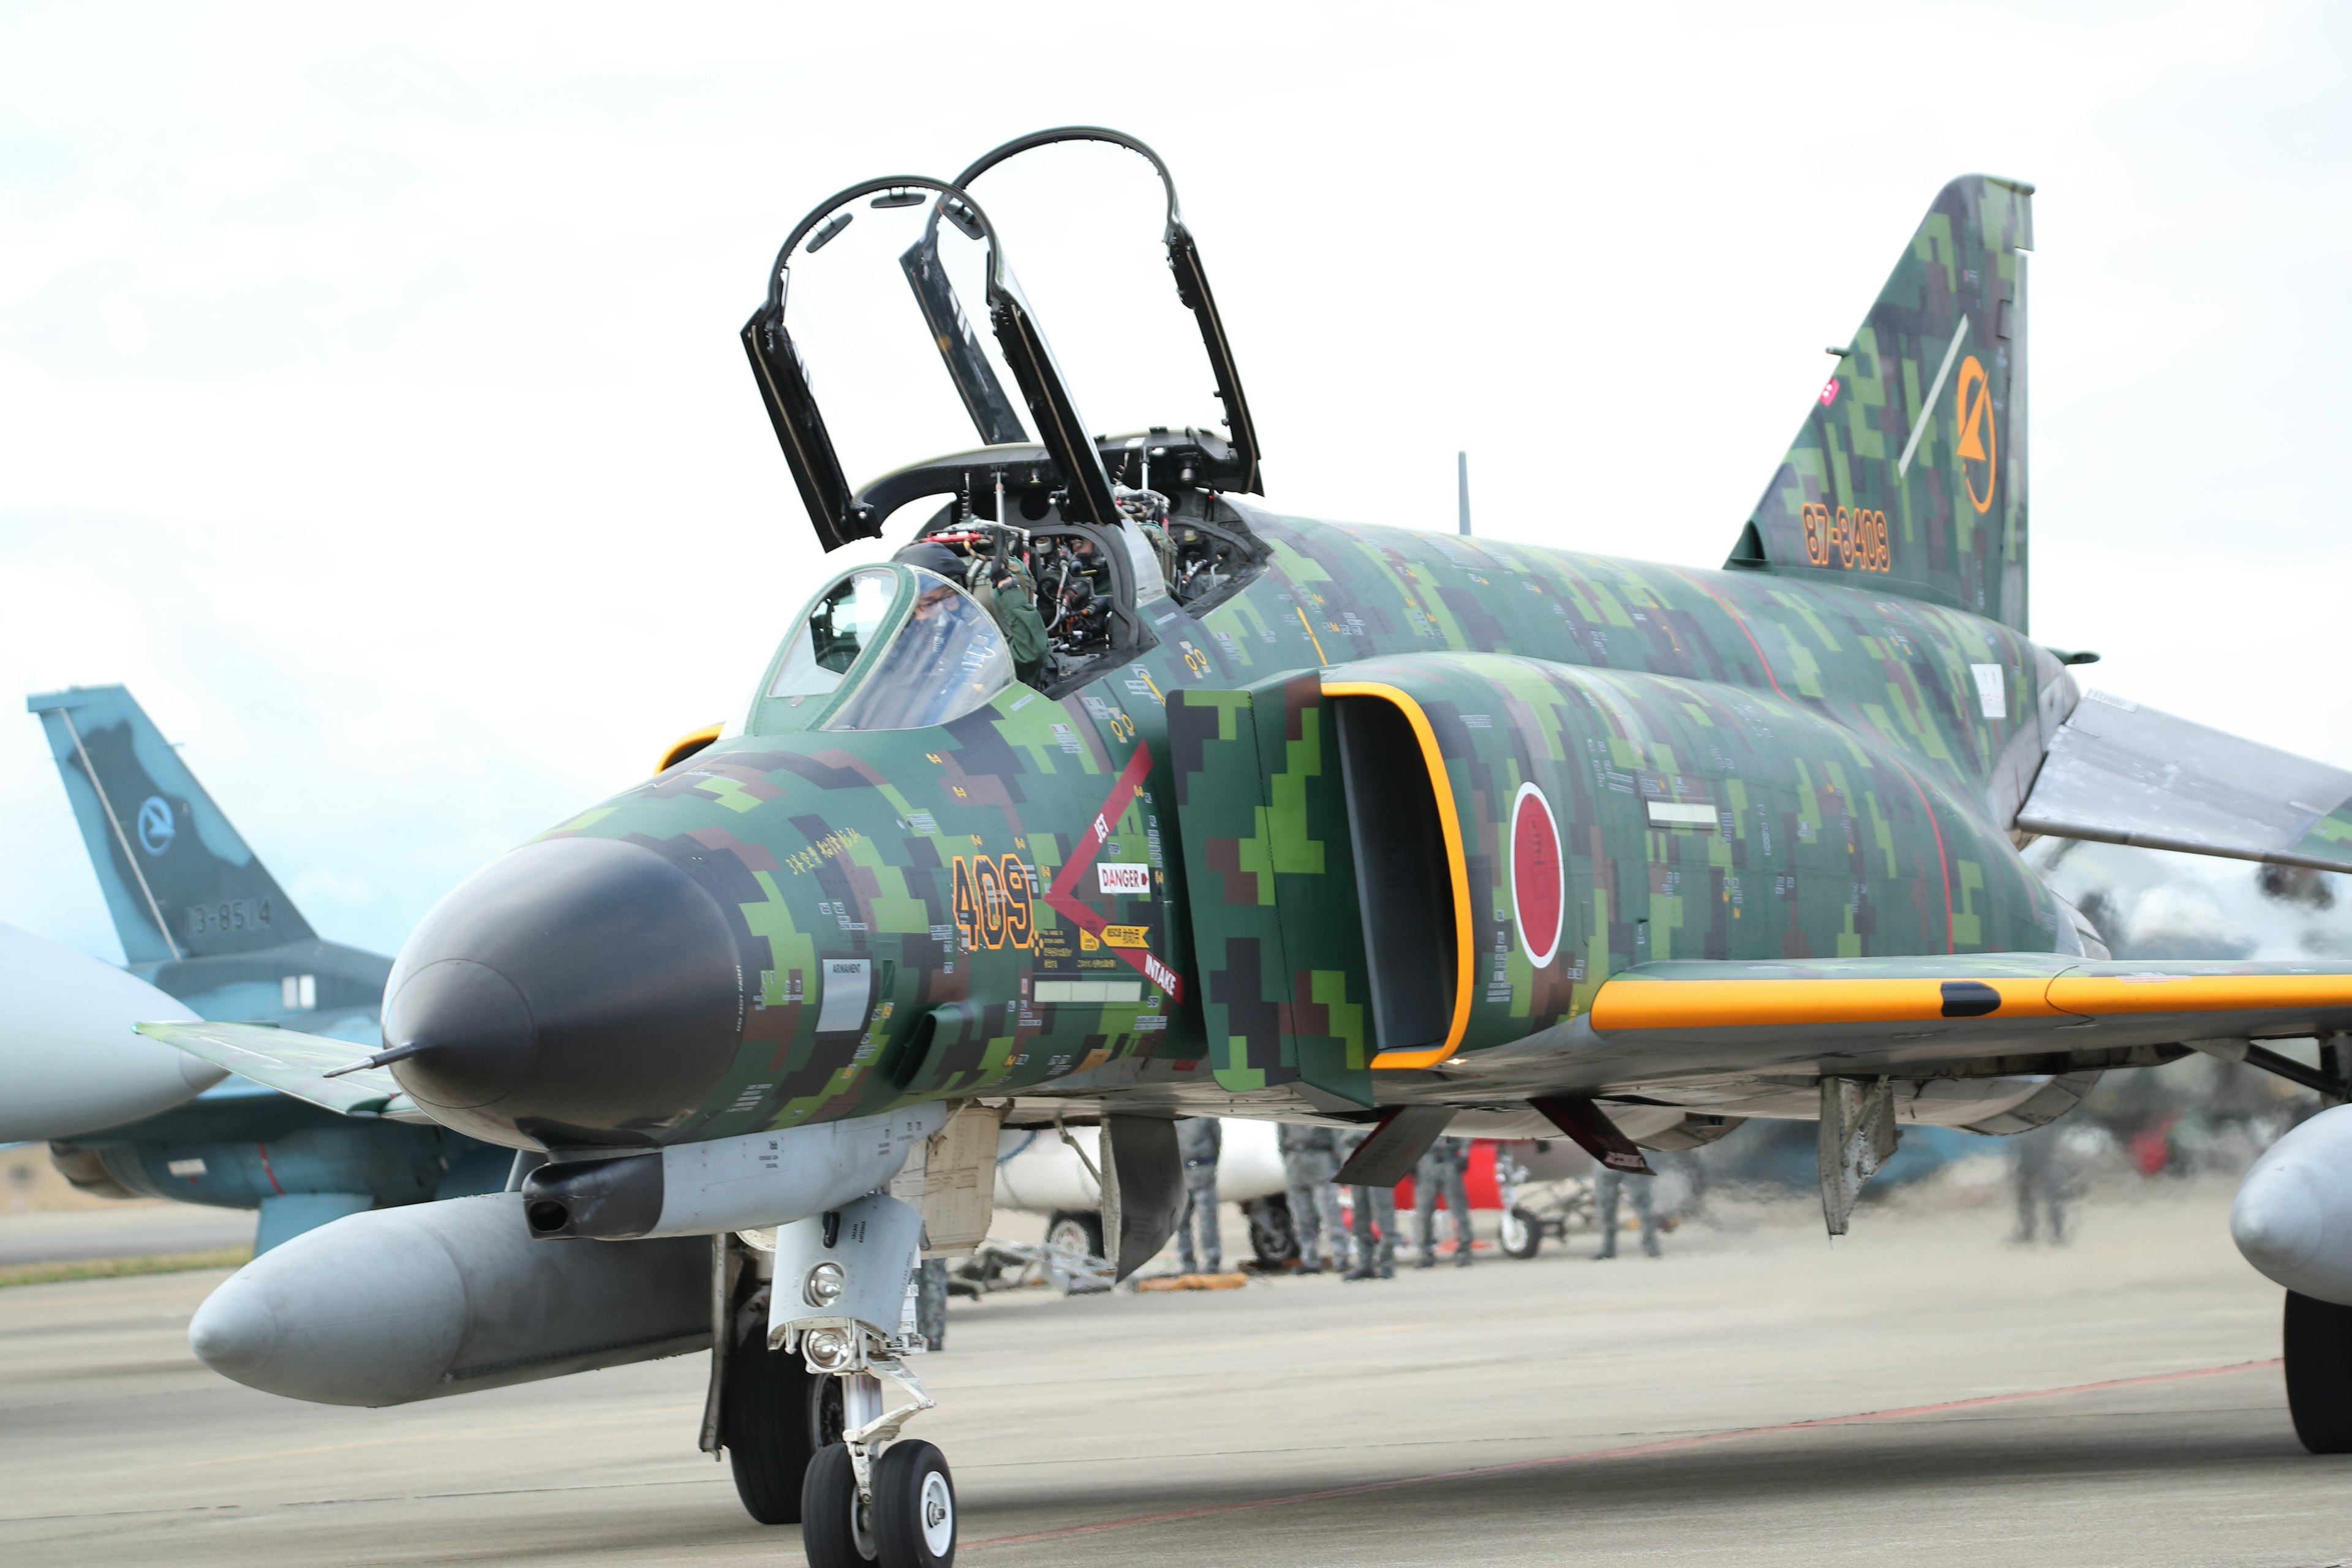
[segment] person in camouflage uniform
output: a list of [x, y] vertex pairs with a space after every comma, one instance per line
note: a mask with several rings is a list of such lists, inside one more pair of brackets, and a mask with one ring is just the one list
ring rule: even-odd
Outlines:
[[1415, 1236], [1418, 1250], [1416, 1268], [1433, 1268], [1436, 1261], [1434, 1233], [1436, 1205], [1442, 1195], [1449, 1215], [1454, 1237], [1454, 1260], [1456, 1267], [1468, 1267], [1473, 1260], [1470, 1211], [1465, 1181], [1471, 1142], [1467, 1137], [1441, 1136], [1420, 1161], [1415, 1173]]
[[1216, 1169], [1222, 1144], [1221, 1122], [1214, 1116], [1181, 1119], [1176, 1124], [1179, 1151], [1182, 1161], [1187, 1203], [1177, 1231], [1181, 1273], [1219, 1272], [1221, 1266]]
[[[1601, 1236], [1595, 1260], [1611, 1259], [1617, 1256], [1619, 1200], [1629, 1180], [1623, 1173], [1604, 1167], [1597, 1180], [1595, 1194]], [[1638, 1176], [1631, 1183], [1632, 1206], [1639, 1223], [1643, 1254], [1653, 1258], [1661, 1256], [1658, 1220], [1652, 1184], [1654, 1177]]]
[[[1343, 1278], [1350, 1281], [1393, 1278], [1397, 1218], [1393, 1187], [1351, 1185], [1354, 1264]], [[1370, 1130], [1339, 1133], [1336, 1138], [1336, 1149], [1344, 1162], [1370, 1136]]]
[[1344, 1257], [1337, 1189], [1332, 1181], [1340, 1167], [1335, 1131], [1328, 1127], [1284, 1122], [1277, 1126], [1277, 1148], [1285, 1170], [1287, 1205], [1300, 1267], [1323, 1272], [1340, 1267]]

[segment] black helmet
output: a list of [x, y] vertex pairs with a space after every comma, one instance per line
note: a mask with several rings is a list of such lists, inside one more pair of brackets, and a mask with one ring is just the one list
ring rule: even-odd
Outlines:
[[945, 544], [933, 540], [919, 540], [897, 552], [892, 559], [945, 578], [953, 583], [962, 584], [967, 564], [957, 552]]

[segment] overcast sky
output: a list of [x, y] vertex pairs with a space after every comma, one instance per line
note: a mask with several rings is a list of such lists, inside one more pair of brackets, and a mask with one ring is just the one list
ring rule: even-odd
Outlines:
[[[389, 952], [446, 887], [501, 848], [631, 782], [675, 734], [733, 712], [821, 568], [735, 338], [789, 226], [826, 193], [871, 174], [953, 171], [996, 141], [1052, 122], [1108, 122], [1154, 142], [1171, 163], [1228, 321], [1265, 447], [1269, 501], [1313, 516], [1450, 528], [1456, 447], [1470, 450], [1480, 532], [1703, 566], [1725, 555], [1824, 375], [1940, 184], [1976, 169], [2038, 183], [2032, 301], [2032, 626], [2048, 642], [2104, 651], [2098, 684], [2262, 740], [2352, 766], [2352, 686], [2343, 657], [2352, 153], [2345, 12], [2315, 5], [998, 6], [43, 5], [0, 8], [0, 694], [126, 681], [324, 934]], [[1058, 216], [1032, 191], [1010, 250], [1095, 422], [1115, 426], [1154, 375], [1171, 374], [1170, 423], [1202, 416], [1202, 374], [1160, 363], [1166, 321], [1110, 304], [1116, 278], [1155, 278], [1147, 307], [1170, 306], [1150, 208], [1087, 177]], [[0, 724], [0, 919], [120, 959], [36, 721]]]

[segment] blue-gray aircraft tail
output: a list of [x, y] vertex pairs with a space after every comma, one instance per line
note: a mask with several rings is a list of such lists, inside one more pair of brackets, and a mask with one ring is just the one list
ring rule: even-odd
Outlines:
[[34, 696], [26, 703], [44, 726], [126, 955], [132, 965], [252, 952], [312, 939], [312, 929], [124, 687], [109, 685]]

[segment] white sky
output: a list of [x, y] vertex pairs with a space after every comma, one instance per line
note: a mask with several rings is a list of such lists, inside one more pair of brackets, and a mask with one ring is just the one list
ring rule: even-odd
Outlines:
[[[1109, 122], [1153, 142], [1171, 162], [1233, 336], [1264, 440], [1271, 502], [1311, 515], [1448, 528], [1457, 447], [1469, 448], [1480, 532], [1692, 564], [1717, 564], [1927, 201], [1951, 174], [1984, 169], [2039, 184], [2032, 338], [2035, 632], [2106, 653], [2099, 684], [2270, 742], [2352, 765], [2352, 697], [2327, 584], [2344, 581], [2352, 146], [2344, 13], [2315, 5], [1066, 6], [37, 5], [0, 9], [0, 694], [128, 682], [324, 934], [389, 951], [442, 889], [503, 847], [627, 784], [673, 735], [735, 710], [819, 563], [736, 341], [785, 230], [824, 194], [874, 173], [951, 173], [996, 141], [1050, 122]], [[1161, 338], [1115, 336], [1081, 222], [1172, 310], [1149, 210], [1085, 184], [1078, 216], [1006, 228], [1027, 289], [1097, 423], [1119, 426]], [[35, 720], [0, 728], [0, 919], [120, 958]], [[1201, 417], [1205, 374], [1178, 364], [1172, 421]], [[877, 332], [909, 331], [902, 292]]]

